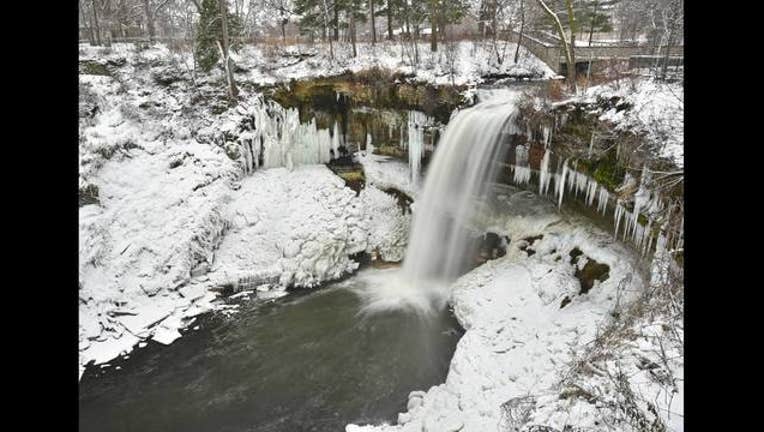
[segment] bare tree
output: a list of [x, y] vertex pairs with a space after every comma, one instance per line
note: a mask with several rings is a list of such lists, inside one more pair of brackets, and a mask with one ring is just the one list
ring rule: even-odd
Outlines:
[[569, 42], [565, 31], [557, 14], [548, 7], [543, 0], [537, 0], [542, 9], [552, 18], [562, 43], [567, 63], [567, 78], [570, 86], [573, 90], [575, 87], [576, 72], [575, 59], [575, 19], [572, 8], [572, 0], [565, 0], [568, 13], [569, 26], [571, 34], [570, 42]]
[[593, 4], [593, 10], [591, 14], [590, 21], [590, 26], [588, 38], [588, 46], [591, 46], [592, 42], [593, 35], [595, 23], [596, 14], [597, 14], [599, 3], [599, 1], [595, 0]]
[[355, 12], [351, 6], [349, 21], [349, 29], [352, 47], [353, 57], [357, 57], [356, 42], [356, 33], [355, 16]]
[[96, 45], [101, 45], [101, 39], [97, 9], [98, 9], [97, 5], [96, 0], [92, 0], [92, 10], [93, 26], [95, 30], [95, 37]]
[[660, 75], [661, 79], [665, 79], [670, 58], [671, 49], [675, 41], [677, 34], [681, 31], [681, 27], [683, 20], [683, 9], [682, 0], [672, 0], [663, 12], [663, 17], [665, 37], [665, 50], [663, 62]]
[[223, 60], [226, 73], [229, 97], [233, 100], [236, 100], [239, 92], [233, 76], [232, 65], [232, 61], [230, 58], [230, 47], [229, 42], [227, 9], [225, 0], [218, 0], [219, 10], [222, 27], [222, 44], [218, 40], [218, 47]]
[[146, 25], [149, 38], [150, 41], [154, 41], [155, 36], [155, 18], [157, 13], [169, 3], [169, 0], [164, 0], [160, 2], [156, 5], [152, 6], [150, 0], [142, 0], [143, 8], [146, 21]]
[[[328, 6], [326, 0], [323, 0], [324, 17], [323, 21], [324, 25], [324, 33], [328, 35], [329, 15]], [[330, 49], [330, 58], [334, 61], [334, 55], [332, 38], [328, 37]], [[335, 15], [337, 10], [337, 4], [334, 5]]]
[[519, 56], [520, 46], [521, 46], [524, 33], [525, 21], [525, 17], [524, 0], [520, 0], [520, 9], [521, 19], [520, 17], [521, 22], [519, 34], [515, 52], [514, 57], [514, 62], [515, 64], [519, 61]]
[[432, 52], [436, 52], [438, 47], [437, 42], [437, 26], [438, 6], [439, 0], [429, 0], [429, 19], [431, 27], [430, 42], [430, 48]]
[[374, 0], [368, 0], [370, 11], [370, 19], [372, 38], [372, 44], [373, 46], [376, 42], [376, 34], [375, 15]]
[[88, 23], [89, 20], [85, 14], [85, 10], [82, 3], [82, 0], [78, 0], [80, 14], [80, 18], [87, 32], [89, 42], [91, 46], [96, 45], [95, 37], [92, 25]]
[[394, 40], [394, 37], [392, 25], [393, 18], [391, 0], [387, 0], [386, 5], [387, 27], [388, 35], [388, 39], [390, 40]]

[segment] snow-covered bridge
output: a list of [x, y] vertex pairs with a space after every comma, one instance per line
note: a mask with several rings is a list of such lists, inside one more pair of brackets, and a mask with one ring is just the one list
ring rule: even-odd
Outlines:
[[[654, 46], [630, 44], [605, 44], [589, 46], [575, 46], [576, 65], [585, 70], [589, 63], [615, 59], [628, 60], [631, 67], [644, 67], [665, 61], [666, 52], [664, 46], [658, 51]], [[559, 39], [550, 35], [530, 35], [526, 33], [522, 37], [520, 44], [558, 73], [565, 75], [567, 63], [563, 48]], [[683, 65], [683, 44], [670, 47], [668, 65]], [[520, 35], [515, 32], [513, 36], [516, 42]]]

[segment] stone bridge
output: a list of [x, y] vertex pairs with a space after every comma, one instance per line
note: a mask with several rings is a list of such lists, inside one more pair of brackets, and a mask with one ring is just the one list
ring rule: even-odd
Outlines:
[[[585, 71], [590, 63], [616, 59], [629, 61], [629, 67], [650, 67], [657, 63], [662, 64], [665, 59], [665, 48], [656, 53], [656, 47], [644, 45], [625, 45], [580, 46], [575, 48], [576, 66], [579, 71]], [[554, 71], [563, 75], [567, 74], [567, 61], [559, 39], [548, 36], [542, 37], [535, 35], [523, 34], [521, 45], [549, 66]], [[683, 44], [671, 48], [668, 62], [670, 66], [683, 65]], [[518, 32], [513, 32], [512, 38], [516, 43], [519, 37]]]

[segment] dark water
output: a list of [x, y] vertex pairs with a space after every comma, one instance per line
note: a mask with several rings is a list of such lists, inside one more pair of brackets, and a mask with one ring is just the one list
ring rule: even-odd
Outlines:
[[393, 270], [368, 270], [346, 281], [306, 295], [291, 295], [269, 303], [244, 302], [239, 313], [229, 317], [219, 314], [208, 315], [199, 320], [200, 330], [189, 332], [169, 346], [154, 344], [134, 351], [129, 359], [112, 362], [109, 369], [89, 368], [80, 381], [80, 431], [343, 431], [347, 423], [394, 421], [398, 412], [405, 411], [408, 393], [443, 382], [456, 344], [463, 331], [447, 310], [432, 319], [424, 319], [410, 312], [394, 311], [368, 316], [357, 315], [362, 302], [353, 290], [378, 282]]

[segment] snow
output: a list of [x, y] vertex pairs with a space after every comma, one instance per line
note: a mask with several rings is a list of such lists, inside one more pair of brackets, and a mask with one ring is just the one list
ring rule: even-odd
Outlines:
[[[339, 136], [295, 121], [295, 113], [264, 102], [244, 88], [245, 104], [210, 117], [208, 107], [194, 103], [196, 93], [215, 95], [219, 71], [195, 78], [200, 87], [190, 92], [187, 55], [174, 54], [161, 45], [139, 51], [127, 44], [116, 44], [109, 50], [80, 46], [81, 59], [106, 64], [126, 60], [111, 77], [80, 74], [80, 187], [98, 187], [98, 203], [80, 206], [80, 258], [80, 378], [87, 363], [102, 364], [152, 340], [167, 345], [180, 337], [196, 316], [215, 309], [234, 314], [237, 306], [221, 304], [216, 290], [224, 286], [263, 299], [285, 296], [287, 286], [312, 287], [353, 271], [359, 266], [350, 256], [363, 251], [386, 261], [400, 261], [405, 251], [411, 218], [384, 189], [393, 187], [416, 199], [419, 185], [411, 177], [417, 166], [367, 152], [354, 154], [364, 168], [368, 186], [357, 195], [321, 163], [336, 155]], [[466, 332], [457, 347], [445, 383], [412, 392], [397, 425], [348, 425], [346, 431], [491, 431], [504, 421], [502, 404], [532, 394], [531, 422], [561, 428], [567, 423], [591, 427], [604, 415], [600, 407], [579, 399], [562, 399], [561, 376], [612, 319], [610, 312], [634, 299], [645, 284], [634, 255], [609, 234], [558, 212], [554, 203], [520, 206], [529, 199], [527, 191], [499, 194], [504, 210], [483, 217], [486, 229], [512, 239], [505, 257], [487, 263], [460, 278], [450, 288], [450, 304]], [[296, 46], [277, 51], [271, 62], [261, 47], [248, 46], [236, 56], [240, 80], [261, 84], [378, 66], [414, 74], [416, 79], [437, 83], [477, 84], [484, 73], [536, 71], [545, 77], [554, 75], [540, 61], [526, 54], [520, 66], [497, 66], [480, 43], [458, 43], [454, 74], [449, 74], [445, 49], [434, 55], [421, 45], [422, 64], [416, 68], [406, 62], [399, 44], [359, 45], [359, 58], [350, 57], [347, 45], [338, 44], [335, 62], [328, 59], [325, 47]], [[586, 97], [619, 95], [634, 106], [631, 110], [601, 112], [601, 117], [625, 128], [641, 130], [662, 146], [662, 155], [681, 159], [683, 140], [680, 87], [641, 80], [635, 93], [612, 87], [593, 88]], [[683, 370], [681, 350], [669, 346], [670, 368], [677, 390], [669, 395], [640, 365], [640, 357], [658, 363], [664, 316], [649, 325], [639, 321], [641, 340], [618, 347], [615, 358], [595, 367], [611, 372], [625, 367], [631, 384], [640, 394], [660, 394], [657, 410], [673, 430], [682, 430]], [[584, 194], [589, 205], [606, 203], [610, 194], [565, 164], [560, 174], [547, 172], [546, 182], [555, 178], [555, 194], [561, 204], [566, 186]], [[644, 246], [656, 241], [652, 283], [660, 283], [666, 273], [667, 238], [650, 236], [622, 206], [615, 219]], [[609, 277], [583, 295], [574, 273], [590, 258], [610, 266]], [[607, 393], [614, 385], [604, 379], [571, 375], [590, 387]], [[180, 75], [180, 81], [161, 87], [153, 79], [159, 73]], [[641, 194], [637, 208], [647, 212], [657, 204]], [[576, 267], [570, 263], [569, 253], [575, 247], [584, 252]], [[261, 137], [270, 144], [262, 155], [252, 143]], [[261, 127], [253, 131], [243, 126], [252, 119]], [[539, 234], [544, 236], [531, 244], [522, 238]], [[285, 130], [295, 134], [282, 141]], [[524, 247], [537, 252], [529, 256]]]
[[390, 156], [378, 155], [367, 152], [360, 152], [355, 154], [355, 158], [363, 166], [367, 184], [375, 186], [380, 189], [393, 188], [405, 193], [412, 198], [416, 198], [420, 189], [421, 185], [413, 183], [411, 170], [409, 165]]
[[[598, 327], [607, 322], [619, 296], [615, 294], [621, 285], [621, 301], [627, 301], [644, 283], [638, 275], [634, 255], [606, 234], [581, 221], [573, 221], [557, 214], [550, 203], [532, 210], [532, 218], [525, 214], [513, 214], [494, 221], [497, 232], [513, 239], [505, 257], [487, 263], [465, 275], [452, 285], [451, 303], [456, 318], [467, 331], [457, 345], [445, 383], [432, 387], [424, 392], [411, 392], [407, 412], [401, 413], [396, 425], [348, 425], [345, 431], [494, 431], [502, 420], [502, 404], [513, 398], [529, 395], [555, 394], [560, 372], [571, 359], [571, 352], [595, 338]], [[579, 295], [580, 284], [574, 276], [575, 267], [570, 264], [568, 253], [576, 246], [586, 255], [610, 266], [609, 278], [597, 284], [586, 294]], [[533, 243], [535, 254], [529, 256], [519, 247], [527, 243], [515, 239], [543, 233], [543, 238]], [[507, 205], [511, 206], [512, 200], [525, 199], [522, 191], [508, 198]], [[565, 297], [572, 299], [563, 309], [559, 306]], [[551, 424], [561, 430], [561, 424]]]
[[[512, 61], [516, 45], [508, 42], [505, 51], [512, 54], [500, 65], [489, 42], [458, 41], [451, 46], [443, 43], [437, 52], [430, 52], [429, 43], [420, 41], [417, 46], [420, 59], [418, 65], [414, 61], [414, 47], [384, 40], [374, 45], [365, 42], [357, 43], [357, 56], [353, 58], [351, 44], [334, 43], [334, 60], [330, 55], [328, 44], [317, 45], [301, 44], [285, 46], [246, 45], [237, 52], [232, 52], [231, 57], [237, 65], [236, 81], [265, 85], [321, 76], [339, 75], [347, 71], [357, 72], [375, 67], [413, 75], [414, 80], [440, 84], [466, 85], [480, 83], [485, 74], [507, 74], [511, 76], [533, 75], [539, 78], [550, 78], [556, 75], [548, 66], [524, 48], [520, 47], [520, 57], [517, 65]], [[80, 44], [80, 59], [96, 59], [100, 61], [106, 58], [127, 57], [129, 63], [137, 56], [132, 44], [118, 43], [104, 53], [104, 48], [92, 47], [86, 44]], [[157, 44], [139, 53], [140, 57], [148, 62], [169, 57], [174, 58], [177, 64], [191, 67], [193, 60], [188, 53], [172, 53], [163, 45]], [[449, 57], [453, 59], [453, 69], [450, 64]], [[453, 56], [447, 53], [453, 49]]]
[[[355, 270], [359, 265], [349, 257], [359, 252], [378, 253], [381, 260], [400, 261], [406, 246], [409, 215], [404, 214], [393, 197], [370, 185], [359, 197], [325, 166], [314, 164], [327, 161], [338, 152], [339, 136], [298, 122], [296, 112], [265, 101], [258, 95], [243, 90], [244, 100], [239, 106], [210, 117], [209, 106], [193, 102], [195, 92], [185, 88], [191, 77], [179, 68], [174, 70], [180, 80], [167, 85], [158, 84], [154, 78], [158, 70], [166, 72], [180, 59], [161, 46], [143, 50], [117, 44], [110, 50], [81, 49], [81, 59], [109, 66], [109, 75], [80, 74], [80, 188], [97, 187], [97, 202], [81, 206], [79, 212], [79, 323], [80, 377], [87, 363], [102, 364], [151, 339], [163, 344], [174, 342], [197, 315], [213, 310], [235, 311], [219, 301], [217, 290], [229, 285], [237, 289], [256, 288], [258, 298], [273, 298], [284, 295], [286, 286], [312, 287]], [[263, 166], [259, 166], [255, 146], [248, 145], [263, 138]], [[216, 92], [198, 76], [199, 92]]]
[[625, 79], [589, 88], [585, 93], [584, 98], [590, 100], [598, 98], [607, 99], [618, 97], [631, 106], [627, 109], [619, 110], [614, 107], [599, 114], [599, 119], [614, 123], [617, 130], [630, 130], [643, 135], [656, 147], [657, 154], [672, 161], [680, 168], [684, 165], [684, 90], [682, 82], [670, 83], [647, 78], [639, 78], [632, 80]]
[[[268, 291], [283, 292], [284, 286], [312, 287], [355, 270], [359, 265], [349, 256], [364, 251], [376, 251], [386, 261], [400, 261], [405, 250], [410, 215], [404, 215], [394, 197], [370, 186], [359, 197], [325, 166], [317, 165], [298, 166], [290, 173], [285, 167], [261, 170], [241, 180], [239, 190], [233, 190], [221, 180], [194, 194], [189, 188], [172, 189], [156, 172], [157, 179], [150, 177], [153, 157], [135, 157], [132, 161], [112, 164], [126, 172], [145, 176], [143, 182], [119, 190], [114, 187], [118, 180], [102, 173], [97, 183], [110, 199], [103, 203], [104, 210], [90, 213], [95, 205], [82, 207], [80, 295], [87, 302], [80, 306], [81, 334], [81, 364], [106, 362], [148, 336], [165, 345], [180, 337], [178, 329], [185, 327], [184, 320], [213, 308], [210, 303], [215, 297], [210, 289], [232, 284], [237, 290], [272, 284]], [[162, 195], [152, 191], [154, 187], [163, 189]], [[93, 256], [97, 256], [97, 266], [91, 265]]]

